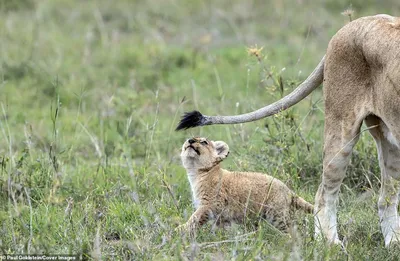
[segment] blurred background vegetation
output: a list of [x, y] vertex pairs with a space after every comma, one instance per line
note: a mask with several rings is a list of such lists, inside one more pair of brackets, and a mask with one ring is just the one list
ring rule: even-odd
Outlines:
[[[351, 19], [381, 13], [399, 15], [400, 1], [356, 0], [342, 0], [202, 1], [152, 0], [144, 1], [0, 0], [0, 222], [0, 254], [41, 253], [77, 254], [96, 259], [118, 258], [139, 260], [200, 259], [220, 260], [225, 259], [295, 259], [297, 254], [303, 259], [339, 259], [347, 257], [340, 250], [316, 243], [312, 237], [312, 217], [299, 229], [301, 236], [289, 239], [271, 228], [252, 233], [240, 227], [211, 233], [207, 230], [195, 241], [179, 238], [171, 232], [177, 225], [185, 221], [192, 211], [190, 190], [179, 157], [180, 148], [185, 139], [192, 136], [205, 136], [226, 141], [231, 148], [231, 154], [224, 164], [226, 168], [267, 172], [282, 180], [311, 203], [320, 180], [322, 152], [323, 117], [322, 87], [292, 109], [273, 117], [253, 123], [231, 126], [212, 126], [181, 132], [173, 132], [183, 111], [197, 109], [208, 115], [224, 115], [248, 112], [275, 101], [292, 90], [312, 71], [324, 54], [330, 38]], [[368, 255], [375, 260], [396, 258], [396, 253], [383, 248], [375, 206], [379, 185], [379, 171], [374, 144], [366, 132], [358, 144], [344, 185], [339, 218], [341, 235], [348, 244], [348, 254], [357, 261]], [[249, 54], [248, 49], [263, 47], [259, 57]], [[341, 13], [347, 9], [356, 11], [350, 17]], [[217, 244], [204, 244], [211, 241], [222, 242]]]

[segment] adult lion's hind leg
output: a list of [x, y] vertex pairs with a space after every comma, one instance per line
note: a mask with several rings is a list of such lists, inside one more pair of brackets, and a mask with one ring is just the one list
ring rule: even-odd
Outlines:
[[345, 175], [346, 169], [350, 160], [353, 148], [358, 140], [360, 126], [363, 118], [353, 118], [342, 116], [344, 118], [332, 117], [328, 111], [325, 123], [323, 171], [322, 180], [317, 192], [315, 200], [315, 207], [314, 211], [315, 217], [315, 232], [317, 236], [322, 235], [330, 242], [340, 244], [337, 229], [337, 204], [340, 187]]
[[373, 116], [370, 116], [365, 119], [366, 126], [370, 127], [370, 132], [376, 143], [378, 153], [379, 163], [381, 171], [381, 185], [380, 194], [378, 202], [378, 212], [380, 220], [381, 229], [384, 237], [385, 243], [387, 247], [394, 242], [400, 242], [400, 221], [397, 210], [399, 201], [400, 183], [400, 149], [388, 139], [388, 133], [390, 133], [383, 121], [377, 117]]

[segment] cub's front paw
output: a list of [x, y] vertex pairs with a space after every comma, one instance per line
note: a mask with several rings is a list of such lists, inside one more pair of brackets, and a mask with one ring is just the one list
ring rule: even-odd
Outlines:
[[192, 237], [193, 237], [195, 233], [194, 232], [194, 228], [190, 224], [186, 223], [184, 224], [183, 224], [175, 228], [175, 232], [178, 233], [183, 234], [187, 234], [191, 236]]
[[174, 232], [179, 233], [185, 233], [187, 229], [186, 224], [181, 224], [183, 225], [180, 225], [174, 229]]

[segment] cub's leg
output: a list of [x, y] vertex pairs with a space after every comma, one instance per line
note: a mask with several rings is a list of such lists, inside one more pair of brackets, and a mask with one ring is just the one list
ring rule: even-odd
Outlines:
[[201, 226], [203, 225], [211, 218], [212, 212], [211, 208], [208, 206], [200, 206], [192, 215], [186, 223], [178, 227], [177, 230], [178, 230], [182, 232], [188, 232], [192, 237], [195, 233], [196, 228]]
[[377, 117], [372, 116], [366, 118], [365, 123], [371, 128], [369, 131], [374, 138], [376, 143], [378, 153], [380, 169], [381, 169], [381, 185], [380, 194], [378, 202], [378, 211], [381, 227], [385, 242], [385, 246], [389, 246], [392, 241], [400, 242], [400, 222], [397, 209], [398, 209], [400, 184], [400, 149], [389, 141], [385, 136], [389, 131], [385, 124]]
[[[291, 219], [293, 215], [291, 215], [290, 210], [291, 209], [284, 209], [278, 210], [269, 208], [265, 210], [264, 211], [264, 215], [260, 216], [269, 222], [272, 225], [279, 230], [283, 232], [288, 233], [290, 228], [292, 224]], [[282, 206], [286, 206], [288, 204], [282, 204]], [[280, 206], [276, 206], [274, 207], [278, 207]]]
[[326, 237], [329, 242], [340, 243], [337, 231], [337, 203], [340, 186], [343, 180], [347, 166], [351, 157], [352, 150], [358, 139], [360, 126], [362, 119], [355, 119], [351, 121], [343, 115], [344, 117], [341, 119], [337, 117], [330, 117], [329, 112], [326, 113], [324, 140], [324, 149], [323, 170], [322, 181], [318, 189], [315, 200], [315, 207], [314, 211], [315, 217], [315, 232], [318, 237], [321, 233]]

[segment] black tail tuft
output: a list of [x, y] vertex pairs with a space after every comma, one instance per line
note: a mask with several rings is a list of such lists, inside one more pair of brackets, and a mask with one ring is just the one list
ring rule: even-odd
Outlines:
[[205, 118], [204, 117], [199, 111], [193, 111], [191, 112], [187, 112], [183, 115], [181, 120], [179, 124], [175, 130], [178, 131], [184, 129], [188, 129], [190, 128], [199, 126], [204, 125]]

